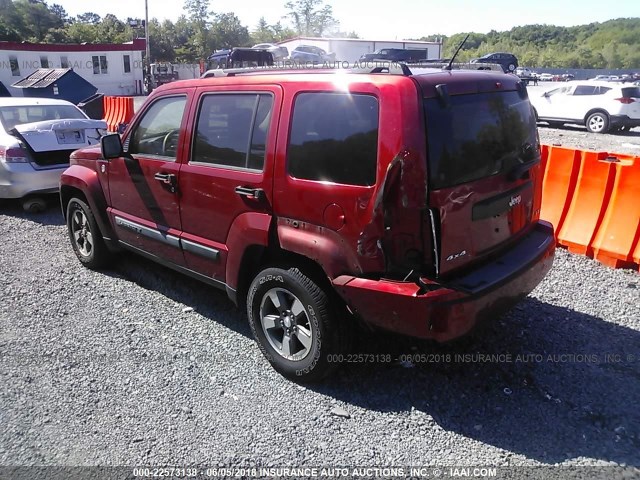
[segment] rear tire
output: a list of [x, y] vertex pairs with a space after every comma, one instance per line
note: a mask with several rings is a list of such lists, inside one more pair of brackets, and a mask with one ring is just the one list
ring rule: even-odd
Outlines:
[[606, 133], [609, 129], [609, 118], [607, 114], [603, 112], [595, 112], [588, 116], [585, 125], [588, 131], [594, 133]]
[[38, 213], [42, 212], [46, 210], [47, 206], [45, 199], [38, 197], [28, 197], [22, 200], [22, 207], [25, 212], [30, 213]]
[[89, 206], [83, 201], [77, 198], [72, 198], [69, 202], [67, 208], [67, 225], [69, 237], [74, 251], [79, 261], [86, 267], [92, 269], [99, 269], [105, 266], [110, 258], [110, 253], [106, 246], [94, 216]]
[[350, 339], [346, 318], [336, 318], [335, 311], [330, 301], [330, 295], [297, 268], [284, 269], [276, 268], [267, 268], [257, 275], [250, 286], [247, 298], [247, 313], [251, 329], [261, 351], [277, 372], [290, 379], [301, 382], [313, 382], [318, 381], [330, 374], [339, 366], [339, 355], [347, 350]]

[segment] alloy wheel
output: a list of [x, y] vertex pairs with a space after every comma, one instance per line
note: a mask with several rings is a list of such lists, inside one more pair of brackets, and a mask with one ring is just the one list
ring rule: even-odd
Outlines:
[[309, 317], [303, 304], [298, 297], [288, 290], [281, 288], [272, 288], [263, 296], [260, 307], [260, 320], [263, 331], [269, 343], [277, 353], [287, 360], [296, 361], [303, 359], [309, 354], [313, 343], [313, 333]]

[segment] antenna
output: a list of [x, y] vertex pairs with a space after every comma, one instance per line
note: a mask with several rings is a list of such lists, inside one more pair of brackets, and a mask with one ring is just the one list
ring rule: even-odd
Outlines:
[[456, 50], [449, 63], [444, 69], [445, 70], [450, 70], [452, 69], [452, 65], [455, 59], [459, 52], [466, 42], [470, 34], [469, 32], [464, 39], [460, 44]]

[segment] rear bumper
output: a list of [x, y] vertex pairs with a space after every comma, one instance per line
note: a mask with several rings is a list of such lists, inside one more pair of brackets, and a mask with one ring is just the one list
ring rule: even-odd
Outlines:
[[632, 128], [640, 126], [640, 119], [633, 119], [628, 116], [624, 115], [614, 115], [610, 117], [610, 123], [612, 127], [618, 127], [622, 126]]
[[30, 194], [39, 194], [54, 193], [59, 190], [60, 177], [62, 173], [69, 165], [38, 170], [34, 169], [30, 163], [7, 164], [0, 162], [0, 198], [21, 198]]
[[511, 247], [505, 254], [466, 274], [450, 281], [439, 284], [439, 288], [423, 293], [419, 286], [410, 282], [365, 279], [351, 276], [340, 276], [333, 281], [335, 288], [352, 310], [366, 322], [376, 327], [415, 337], [434, 339], [441, 342], [451, 340], [467, 333], [480, 321], [503, 313], [528, 294], [538, 285], [552, 266], [555, 248], [555, 243], [552, 225], [540, 221], [517, 245]]

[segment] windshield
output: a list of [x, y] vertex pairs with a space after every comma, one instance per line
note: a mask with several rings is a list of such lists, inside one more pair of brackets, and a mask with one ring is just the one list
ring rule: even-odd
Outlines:
[[450, 96], [448, 105], [444, 105], [437, 99], [425, 99], [425, 108], [429, 158], [429, 178], [431, 188], [438, 189], [473, 181], [507, 171], [519, 164], [533, 161], [538, 150], [535, 120], [528, 99], [521, 98], [517, 92], [497, 92], [477, 94]]
[[67, 119], [86, 119], [87, 117], [79, 110], [75, 107], [70, 105], [34, 105], [32, 106], [12, 106], [0, 107], [0, 120], [5, 130], [9, 131], [17, 125], [28, 123], [50, 120]]

